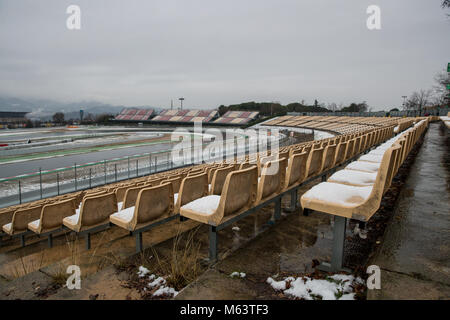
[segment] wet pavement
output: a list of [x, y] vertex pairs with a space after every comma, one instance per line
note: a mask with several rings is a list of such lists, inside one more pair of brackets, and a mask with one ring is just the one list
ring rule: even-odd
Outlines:
[[424, 142], [416, 158], [399, 198], [394, 216], [386, 231], [384, 239], [378, 255], [373, 259], [372, 264], [377, 265], [381, 268], [381, 290], [369, 290], [367, 299], [450, 299], [450, 165], [450, 130], [441, 127], [441, 122], [431, 124], [425, 137]]

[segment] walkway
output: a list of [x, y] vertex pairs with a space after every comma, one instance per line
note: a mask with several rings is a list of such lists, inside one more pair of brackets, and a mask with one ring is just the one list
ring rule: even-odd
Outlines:
[[381, 290], [369, 290], [368, 299], [450, 299], [450, 131], [443, 126], [440, 121], [430, 125], [423, 144], [411, 169], [410, 174], [399, 197], [396, 211], [391, 222], [387, 227], [386, 234], [378, 255], [374, 259], [372, 264], [377, 265], [381, 268]]

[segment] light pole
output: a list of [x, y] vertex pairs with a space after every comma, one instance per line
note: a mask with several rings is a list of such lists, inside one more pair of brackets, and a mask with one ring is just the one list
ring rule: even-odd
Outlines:
[[402, 96], [403, 100], [403, 107], [405, 107], [406, 101], [407, 96]]
[[181, 111], [183, 107], [183, 100], [184, 100], [186, 99], [182, 97], [180, 98], [179, 98], [181, 106]]
[[[403, 109], [404, 110], [405, 110], [406, 104], [406, 100], [407, 96], [402, 96], [403, 100], [403, 105], [402, 103]], [[408, 111], [407, 114], [408, 116]]]

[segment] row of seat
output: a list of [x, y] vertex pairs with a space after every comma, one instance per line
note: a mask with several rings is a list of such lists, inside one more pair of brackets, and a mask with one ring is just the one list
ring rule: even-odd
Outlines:
[[379, 208], [383, 196], [388, 190], [395, 175], [413, 147], [428, 127], [429, 119], [423, 119], [413, 127], [405, 131], [400, 135], [390, 139], [373, 150], [347, 165], [344, 169], [332, 174], [327, 181], [316, 185], [301, 196], [301, 203], [305, 216], [311, 210], [328, 213], [335, 216], [333, 254], [331, 264], [322, 264], [321, 269], [327, 271], [342, 271], [343, 247], [345, 235], [346, 219], [350, 218], [363, 222], [367, 222]]
[[[111, 223], [135, 233], [140, 237], [143, 229], [166, 217], [179, 214], [182, 207], [198, 199], [207, 198], [199, 201], [207, 204], [208, 209], [217, 204], [216, 209], [205, 221], [220, 224], [224, 216], [241, 211], [247, 208], [241, 201], [237, 201], [234, 197], [252, 199], [247, 206], [266, 201], [288, 189], [345, 161], [357, 154], [386, 139], [393, 134], [393, 126], [343, 136], [281, 148], [274, 153], [269, 152], [246, 156], [241, 159], [236, 158], [230, 163], [226, 162], [207, 164], [172, 170], [133, 180], [132, 182], [116, 184], [94, 190], [88, 194], [79, 193], [76, 198], [70, 198], [66, 201], [56, 201], [52, 204], [46, 204], [35, 210], [34, 214], [29, 214], [18, 224], [20, 215], [14, 214], [11, 222], [3, 226], [3, 230], [10, 235], [20, 234], [24, 245], [24, 229], [40, 235], [49, 234], [49, 244], [51, 244], [51, 233], [61, 230], [63, 225], [74, 232], [87, 234], [88, 249], [90, 245], [90, 233], [109, 226]], [[245, 178], [246, 183], [240, 183], [230, 191], [230, 182], [226, 179], [239, 171], [250, 172], [242, 175], [254, 175], [254, 169], [259, 182]], [[183, 216], [194, 218], [196, 210], [192, 210]], [[273, 167], [284, 168], [272, 174], [267, 174]], [[253, 181], [253, 187], [245, 188], [249, 181]], [[231, 181], [239, 181], [238, 175]], [[80, 206], [79, 198], [81, 194], [83, 197]], [[196, 219], [202, 220], [199, 214]]]
[[348, 134], [385, 126], [398, 125], [399, 121], [403, 121], [405, 119], [398, 117], [389, 118], [385, 117], [359, 117], [325, 116], [282, 116], [264, 123], [264, 125], [274, 126], [293, 127], [331, 131], [341, 134]]

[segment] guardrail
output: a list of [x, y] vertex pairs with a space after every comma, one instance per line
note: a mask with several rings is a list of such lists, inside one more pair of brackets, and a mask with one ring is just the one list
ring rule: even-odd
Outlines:
[[[13, 177], [0, 179], [0, 185], [2, 196], [0, 196], [0, 208], [23, 203], [88, 189], [143, 176], [195, 164], [195, 153], [200, 151], [193, 147], [182, 149], [183, 153], [190, 149], [190, 158], [183, 158], [182, 162], [174, 162], [171, 156], [172, 149], [152, 152], [142, 154], [90, 163], [80, 164], [74, 164], [73, 166], [44, 171], [40, 169], [35, 172]], [[246, 143], [249, 141], [245, 138], [244, 148], [233, 141], [231, 142], [224, 141], [223, 150], [232, 150], [233, 154], [240, 156], [247, 155], [253, 148]], [[219, 155], [209, 156], [201, 162], [222, 160], [231, 153], [223, 153]], [[283, 137], [278, 140], [279, 146], [290, 143], [289, 137]], [[204, 153], [204, 147], [209, 143], [204, 143], [199, 146]], [[230, 143], [234, 146], [230, 149]]]

